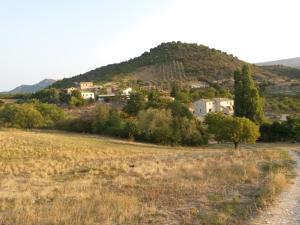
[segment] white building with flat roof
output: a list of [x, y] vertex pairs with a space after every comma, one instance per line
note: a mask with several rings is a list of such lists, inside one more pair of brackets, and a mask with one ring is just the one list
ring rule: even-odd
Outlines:
[[81, 94], [82, 98], [87, 100], [88, 99], [95, 99], [95, 95], [94, 92], [88, 92], [82, 91]]
[[204, 116], [209, 113], [218, 112], [223, 112], [224, 114], [231, 115], [234, 113], [233, 107], [234, 105], [234, 100], [227, 98], [214, 98], [212, 99], [201, 99], [193, 103], [193, 114], [196, 116], [200, 117]]

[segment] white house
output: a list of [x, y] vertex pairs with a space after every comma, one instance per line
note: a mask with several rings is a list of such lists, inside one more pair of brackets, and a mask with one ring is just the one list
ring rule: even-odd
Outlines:
[[128, 96], [129, 96], [132, 91], [132, 88], [128, 88], [122, 91], [122, 93], [123, 95]]
[[81, 95], [83, 99], [95, 99], [95, 95], [94, 92], [83, 92], [82, 90]]
[[213, 99], [201, 99], [193, 103], [193, 114], [200, 117], [212, 112], [223, 112], [224, 114], [231, 115], [235, 112], [233, 110], [234, 100], [226, 98], [215, 98]]

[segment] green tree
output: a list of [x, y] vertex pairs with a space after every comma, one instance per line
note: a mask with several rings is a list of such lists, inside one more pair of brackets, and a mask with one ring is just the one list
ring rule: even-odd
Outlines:
[[214, 116], [210, 116], [206, 117], [205, 122], [207, 124], [209, 133], [213, 134], [216, 140], [220, 142], [233, 142], [236, 150], [240, 143], [255, 143], [257, 139], [258, 139], [260, 135], [259, 128], [255, 123], [250, 120], [246, 118], [233, 117], [229, 116], [223, 116], [218, 114]]
[[168, 107], [171, 110], [173, 118], [174, 117], [186, 117], [190, 119], [193, 117], [192, 113], [190, 112], [188, 107], [184, 104], [179, 102], [180, 101], [173, 101], [175, 102], [171, 102]]
[[7, 104], [1, 109], [0, 114], [0, 120], [2, 125], [6, 127], [27, 128], [25, 129], [36, 128], [40, 128], [45, 126], [45, 121], [41, 113], [37, 110], [33, 104], [21, 104], [23, 105], [15, 104]]
[[180, 133], [181, 143], [182, 145], [195, 146], [200, 145], [207, 144], [207, 138], [203, 129], [199, 121], [195, 119], [189, 119], [185, 117], [184, 117], [179, 120], [180, 122], [180, 129], [179, 127]]
[[171, 89], [170, 96], [175, 98], [180, 91], [180, 88], [178, 84], [176, 83], [172, 83]]
[[73, 90], [71, 94], [71, 96], [70, 100], [68, 104], [71, 106], [77, 106], [77, 107], [81, 106], [85, 104], [85, 101], [82, 96], [80, 91], [76, 90]]
[[58, 89], [52, 88], [48, 88], [50, 89], [44, 89], [32, 95], [32, 98], [38, 99], [40, 102], [47, 103], [51, 103], [56, 104], [60, 102], [60, 91]]
[[147, 108], [164, 108], [166, 106], [165, 101], [164, 103], [160, 97], [160, 94], [156, 91], [152, 91], [148, 93], [148, 101], [146, 105]]
[[63, 121], [65, 118], [65, 114], [63, 110], [59, 107], [55, 105], [43, 103], [36, 103], [35, 105], [36, 109], [40, 112], [43, 117], [45, 121], [45, 124], [47, 128], [53, 128], [59, 122]]
[[136, 116], [138, 113], [140, 111], [146, 108], [146, 103], [145, 98], [143, 94], [139, 92], [136, 93], [132, 93], [130, 94], [130, 98], [127, 103], [127, 104], [124, 108], [124, 112], [125, 112], [132, 116]]
[[149, 141], [155, 143], [159, 143], [166, 144], [173, 143], [172, 120], [172, 115], [170, 111], [169, 110], [151, 109], [151, 108], [145, 111], [140, 111], [138, 115], [137, 126], [140, 138], [145, 141]]
[[205, 118], [204, 122], [207, 126], [208, 133], [213, 134], [216, 141], [220, 142], [222, 138], [222, 133], [220, 129], [222, 125], [222, 122], [225, 120], [226, 116], [222, 113], [210, 113], [206, 115]]
[[105, 134], [121, 137], [119, 136], [122, 136], [124, 125], [124, 124], [120, 116], [120, 112], [116, 109], [112, 108], [111, 110], [110, 108], [109, 114], [107, 120], [105, 124]]
[[93, 127], [93, 132], [100, 133], [104, 133], [106, 128], [106, 123], [109, 117], [110, 108], [106, 105], [100, 105], [96, 110], [95, 116], [92, 127]]
[[264, 117], [263, 108], [263, 103], [262, 99], [259, 94], [259, 92], [253, 80], [250, 67], [247, 65], [245, 65], [240, 72], [240, 70], [235, 71], [234, 76], [234, 91], [235, 101], [234, 105], [235, 115], [239, 117], [245, 117], [257, 123], [261, 123]]
[[186, 91], [179, 91], [176, 95], [175, 99], [180, 102], [184, 103], [188, 104], [187, 103], [191, 102], [190, 94]]

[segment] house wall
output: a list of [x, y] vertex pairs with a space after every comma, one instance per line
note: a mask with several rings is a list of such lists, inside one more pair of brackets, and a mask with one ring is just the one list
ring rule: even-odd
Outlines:
[[227, 114], [233, 114], [233, 109], [234, 101], [229, 99], [223, 100], [224, 99], [220, 100], [217, 100], [217, 104], [216, 104], [218, 107], [217, 111], [219, 112], [223, 112]]
[[193, 105], [193, 114], [196, 116], [204, 116], [209, 113], [212, 112], [222, 112], [226, 114], [233, 114], [234, 111], [233, 110], [234, 101], [230, 99], [220, 99], [215, 98], [210, 101], [206, 99], [202, 99], [198, 101], [196, 101]]
[[81, 95], [83, 99], [95, 99], [95, 94], [92, 92], [82, 92]]
[[200, 100], [196, 102], [193, 105], [194, 112], [192, 113], [197, 116], [201, 116], [206, 114], [210, 112], [213, 112], [215, 107], [212, 101]]
[[93, 83], [91, 82], [81, 82], [80, 85], [80, 89], [83, 90], [92, 89], [93, 87]]

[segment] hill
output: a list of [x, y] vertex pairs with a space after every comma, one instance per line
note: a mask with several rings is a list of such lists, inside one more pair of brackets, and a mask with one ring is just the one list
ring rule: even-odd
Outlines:
[[[246, 63], [237, 58], [224, 52], [202, 45], [182, 43], [180, 42], [170, 42], [168, 43], [163, 43], [138, 57], [131, 59], [127, 61], [102, 67], [74, 77], [64, 79], [55, 83], [52, 87], [63, 88], [73, 86], [76, 82], [89, 81], [98, 81], [120, 79], [125, 78], [123, 79], [141, 80], [146, 82], [153, 81], [158, 83], [166, 81], [168, 82], [176, 80], [177, 81], [200, 80], [210, 82], [214, 82], [220, 80], [232, 80], [234, 71]], [[254, 66], [254, 77], [258, 80], [264, 80], [273, 81], [280, 80], [281, 77], [261, 68]]]
[[260, 66], [261, 68], [270, 72], [273, 73], [283, 76], [286, 76], [290, 78], [300, 78], [300, 66], [298, 70], [298, 68], [291, 67], [280, 65], [271, 65], [267, 66]]
[[19, 86], [12, 90], [7, 93], [12, 94], [17, 94], [30, 93], [34, 93], [38, 91], [48, 87], [52, 85], [52, 84], [56, 82], [56, 80], [50, 79], [45, 79], [40, 82], [36, 84], [32, 85], [23, 85]]
[[281, 65], [285, 66], [292, 67], [300, 69], [300, 57], [295, 57], [297, 58], [292, 58], [280, 60], [267, 62], [259, 63], [258, 63], [255, 65], [264, 66], [277, 65]]

